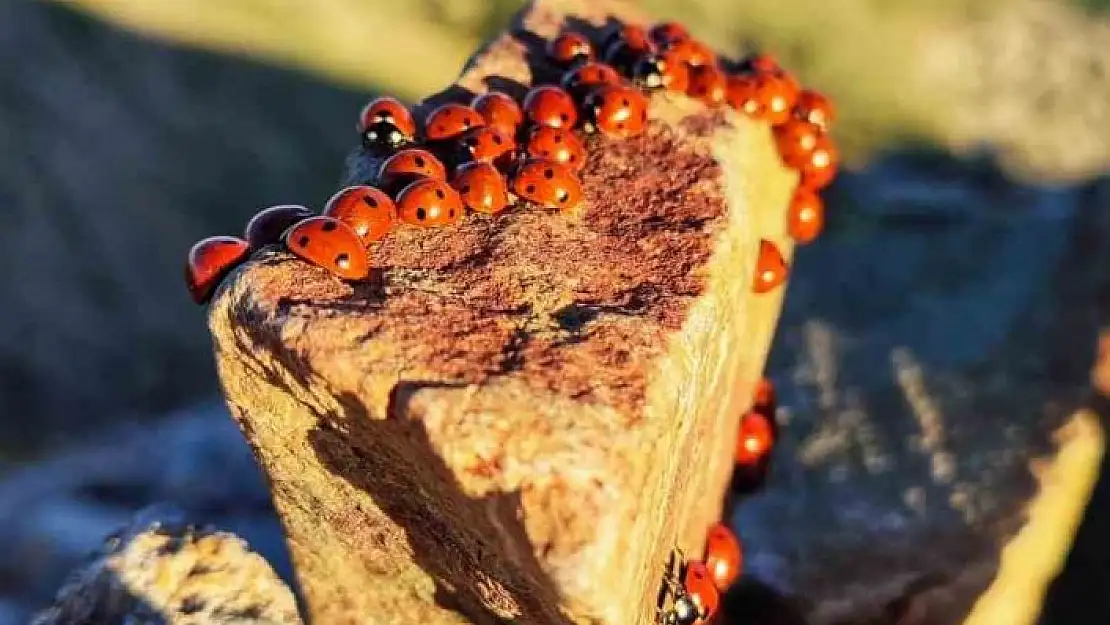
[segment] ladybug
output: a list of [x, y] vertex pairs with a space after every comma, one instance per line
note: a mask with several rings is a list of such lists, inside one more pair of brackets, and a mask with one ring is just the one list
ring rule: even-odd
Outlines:
[[636, 136], [644, 132], [647, 122], [647, 100], [639, 90], [623, 85], [604, 85], [592, 91], [585, 101], [584, 107], [588, 114], [591, 128], [611, 137], [624, 138]]
[[492, 127], [484, 126], [469, 130], [462, 136], [460, 143], [466, 153], [472, 160], [479, 161], [494, 162], [504, 155], [511, 153], [516, 147], [516, 141], [512, 136]]
[[826, 131], [835, 119], [836, 112], [833, 104], [830, 99], [818, 92], [811, 90], [801, 90], [798, 94], [793, 113], [795, 117], [805, 120]]
[[462, 165], [456, 171], [451, 184], [458, 194], [465, 205], [474, 211], [489, 214], [496, 214], [507, 208], [509, 203], [505, 179], [493, 165], [485, 162], [475, 162]]
[[734, 109], [751, 117], [757, 118], [761, 116], [762, 110], [758, 95], [758, 88], [756, 76], [747, 74], [729, 75], [726, 80], [726, 102]]
[[384, 238], [396, 221], [396, 208], [393, 200], [381, 190], [370, 186], [361, 185], [344, 188], [331, 197], [321, 214], [334, 218], [349, 226], [365, 246]]
[[797, 189], [791, 203], [788, 213], [788, 233], [798, 244], [805, 244], [814, 240], [822, 231], [824, 224], [824, 206], [820, 197], [811, 190], [802, 187]]
[[820, 135], [817, 139], [814, 149], [800, 168], [801, 174], [799, 183], [801, 187], [815, 191], [822, 189], [829, 185], [835, 177], [838, 170], [840, 158], [838, 149], [828, 135]]
[[639, 54], [647, 53], [654, 50], [655, 46], [651, 39], [647, 30], [641, 26], [632, 24], [625, 24], [609, 34], [606, 38], [604, 47], [608, 48], [617, 43], [623, 43], [627, 45], [629, 50]]
[[397, 197], [396, 203], [400, 220], [407, 224], [426, 227], [446, 225], [458, 222], [463, 216], [464, 208], [462, 200], [458, 192], [442, 180], [426, 178], [411, 183], [402, 190]]
[[760, 240], [759, 255], [757, 260], [753, 284], [753, 291], [758, 294], [767, 293], [785, 282], [788, 270], [785, 260], [775, 244], [767, 240]]
[[310, 209], [299, 205], [280, 205], [267, 208], [254, 215], [246, 225], [243, 238], [248, 241], [252, 252], [267, 245], [279, 243], [284, 232], [292, 225], [315, 214]]
[[523, 107], [526, 117], [536, 125], [560, 128], [572, 128], [577, 120], [577, 110], [573, 99], [567, 92], [559, 87], [550, 85], [544, 85], [535, 87], [529, 91], [524, 100]]
[[431, 141], [439, 141], [453, 139], [473, 128], [485, 125], [485, 120], [477, 111], [466, 105], [455, 103], [448, 103], [437, 108], [430, 113], [425, 121], [424, 136]]
[[603, 84], [618, 84], [622, 83], [622, 78], [615, 68], [605, 63], [593, 61], [583, 64], [565, 73], [561, 82], [564, 89], [573, 96], [580, 99], [586, 95], [590, 89]]
[[707, 64], [708, 65], [692, 66], [689, 71], [689, 81], [687, 94], [711, 107], [716, 107], [725, 103], [726, 99], [727, 79], [723, 72], [715, 65]]
[[372, 148], [397, 149], [413, 140], [416, 132], [416, 124], [410, 111], [397, 98], [382, 96], [370, 101], [361, 111], [357, 128], [358, 132], [362, 137], [365, 145]]
[[188, 253], [184, 273], [186, 285], [193, 301], [198, 304], [203, 304], [209, 301], [216, 288], [227, 274], [246, 259], [250, 253], [250, 247], [247, 241], [238, 238], [225, 236], [214, 236], [203, 239], [192, 246]]
[[790, 119], [793, 113], [798, 94], [796, 84], [786, 76], [773, 73], [763, 73], [755, 76], [756, 90], [756, 96], [762, 113], [761, 117], [774, 125], [781, 125]]
[[446, 169], [438, 158], [426, 150], [418, 148], [407, 148], [399, 151], [384, 161], [380, 167], [377, 178], [381, 187], [390, 193], [394, 193], [413, 181], [420, 178], [430, 178], [440, 180], [446, 180]]
[[783, 161], [787, 166], [798, 169], [806, 164], [817, 147], [820, 136], [824, 134], [820, 127], [810, 122], [795, 118], [774, 128], [774, 135], [778, 151]]
[[481, 115], [487, 125], [495, 128], [510, 136], [514, 136], [523, 121], [523, 113], [520, 107], [512, 97], [506, 94], [498, 92], [489, 92], [475, 97], [471, 103], [471, 107]]
[[584, 36], [574, 32], [564, 32], [548, 43], [547, 54], [559, 65], [568, 66], [577, 62], [593, 60], [594, 56], [593, 44]]
[[582, 199], [581, 183], [571, 168], [555, 162], [541, 159], [529, 159], [519, 167], [512, 178], [512, 189], [515, 194], [531, 202], [550, 208], [556, 208], [562, 211], [572, 210]]
[[526, 151], [531, 157], [552, 161], [566, 166], [575, 171], [581, 170], [586, 165], [587, 151], [573, 132], [563, 129], [541, 126], [533, 130], [526, 144]]
[[754, 467], [766, 460], [773, 447], [775, 438], [773, 416], [754, 410], [745, 414], [741, 419], [735, 453], [735, 462], [742, 467]]
[[[666, 575], [665, 586], [672, 598], [669, 608], [660, 612], [658, 622], [662, 625], [701, 625], [711, 619], [717, 612], [720, 600], [719, 593], [705, 564], [700, 561], [690, 561], [678, 565], [675, 573], [674, 557], [672, 553], [672, 562]], [[677, 576], [681, 578], [681, 582], [676, 581]]]
[[725, 524], [717, 523], [711, 526], [707, 533], [704, 561], [709, 574], [717, 590], [723, 592], [738, 578], [742, 569], [742, 552], [740, 542], [732, 531]]
[[676, 22], [670, 21], [657, 24], [652, 27], [649, 32], [650, 39], [660, 45], [667, 45], [692, 38], [690, 32], [683, 26]]
[[369, 273], [369, 264], [363, 244], [354, 230], [344, 223], [332, 217], [324, 216], [315, 216], [304, 220], [293, 226], [285, 233], [285, 246], [294, 254], [303, 259], [327, 270], [341, 279], [358, 280], [365, 278]]
[[633, 80], [639, 86], [648, 90], [664, 89], [671, 92], [680, 93], [686, 93], [689, 86], [690, 76], [690, 70], [688, 65], [677, 58], [673, 53], [665, 51], [658, 54], [650, 54], [643, 57], [636, 63], [632, 71]]
[[767, 73], [780, 73], [784, 71], [782, 67], [772, 55], [764, 53], [755, 53], [742, 60], [739, 65], [739, 70], [744, 73], [750, 74]]
[[636, 63], [644, 56], [657, 51], [654, 43], [650, 41], [646, 32], [641, 26], [627, 25], [610, 37], [603, 56], [603, 60], [626, 74], [631, 74]]
[[756, 386], [753, 395], [752, 410], [768, 415], [773, 415], [776, 409], [777, 400], [774, 386], [770, 379], [762, 377]]
[[667, 45], [665, 49], [675, 55], [676, 58], [692, 67], [696, 67], [717, 64], [717, 55], [710, 47], [699, 41], [692, 39], [683, 39]]

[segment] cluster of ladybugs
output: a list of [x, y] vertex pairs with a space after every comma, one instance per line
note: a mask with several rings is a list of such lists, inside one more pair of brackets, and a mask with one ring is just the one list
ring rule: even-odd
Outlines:
[[[677, 23], [667, 21], [649, 29], [624, 24], [598, 46], [578, 32], [564, 32], [548, 43], [549, 60], [564, 70], [560, 84], [537, 85], [518, 103], [507, 94], [494, 92], [478, 95], [468, 105], [449, 103], [429, 112], [420, 133], [412, 113], [395, 98], [381, 97], [369, 102], [360, 115], [358, 131], [366, 148], [385, 157], [373, 186], [352, 186], [336, 193], [318, 216], [302, 206], [273, 206], [252, 217], [243, 238], [219, 236], [201, 240], [189, 251], [185, 280], [196, 303], [205, 303], [224, 276], [261, 246], [282, 242], [292, 252], [346, 280], [364, 279], [370, 271], [367, 246], [383, 238], [397, 223], [427, 227], [459, 222], [466, 210], [496, 215], [517, 199], [562, 211], [572, 210], [583, 197], [577, 173], [584, 165], [588, 153], [574, 129], [620, 139], [642, 134], [648, 121], [645, 93], [661, 90], [689, 95], [714, 108], [725, 105], [772, 124], [783, 161], [799, 171], [800, 182], [788, 214], [788, 232], [800, 244], [816, 238], [824, 224], [824, 207], [816, 192], [831, 183], [838, 166], [838, 152], [826, 132], [835, 112], [827, 97], [802, 87], [768, 55], [755, 55], [735, 64], [722, 59]], [[760, 245], [753, 288], [756, 293], [768, 292], [785, 281], [788, 268], [776, 245], [764, 239]]]
[[[743, 556], [740, 541], [724, 523], [715, 523], [708, 529], [703, 557], [699, 560], [685, 560], [677, 550], [673, 552], [667, 563], [657, 604], [659, 625], [703, 625], [714, 621], [720, 605], [720, 595], [738, 579], [742, 569]], [[777, 430], [774, 418], [776, 403], [774, 388], [769, 380], [764, 377], [756, 387], [752, 409], [741, 419], [735, 451], [734, 490], [747, 493], [760, 484], [768, 468]]]

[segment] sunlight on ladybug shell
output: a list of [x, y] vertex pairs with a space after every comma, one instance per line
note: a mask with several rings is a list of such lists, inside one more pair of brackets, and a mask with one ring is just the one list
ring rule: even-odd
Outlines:
[[756, 411], [752, 411], [745, 414], [741, 420], [735, 452], [735, 460], [738, 465], [751, 466], [762, 462], [770, 452], [774, 443], [774, 427], [771, 420], [773, 417]]
[[487, 214], [497, 214], [508, 207], [508, 195], [505, 181], [502, 175], [493, 165], [483, 162], [476, 162], [463, 165], [456, 170], [452, 185], [456, 190], [467, 207], [474, 211]]
[[317, 216], [305, 220], [290, 228], [285, 237], [286, 246], [291, 252], [304, 260], [323, 268], [340, 278], [350, 280], [361, 280], [369, 274], [369, 264], [363, 243], [351, 228], [337, 219], [325, 216]]
[[530, 159], [519, 168], [512, 179], [512, 190], [520, 197], [537, 204], [550, 208], [556, 208], [562, 211], [570, 211], [578, 205], [582, 198], [581, 184], [573, 170], [566, 166], [552, 161], [540, 159]]
[[574, 32], [564, 32], [551, 41], [547, 47], [547, 55], [558, 64], [567, 65], [582, 60], [589, 60], [593, 58], [594, 54], [593, 46], [585, 36]]
[[485, 125], [485, 120], [476, 110], [468, 106], [456, 103], [448, 103], [437, 108], [429, 114], [425, 122], [425, 137], [431, 141], [438, 141], [451, 139], [459, 136], [471, 129]]
[[720, 523], [716, 523], [710, 527], [707, 533], [705, 553], [704, 559], [707, 570], [717, 589], [724, 592], [739, 576], [742, 569], [742, 552], [740, 542], [732, 531], [726, 526]]
[[825, 221], [825, 213], [824, 204], [820, 197], [811, 190], [801, 187], [795, 193], [788, 211], [788, 233], [798, 244], [805, 244], [811, 242], [819, 236], [823, 229]]
[[396, 208], [393, 201], [382, 190], [369, 186], [360, 185], [345, 188], [336, 193], [328, 202], [321, 214], [337, 219], [350, 227], [365, 245], [381, 239], [390, 231], [396, 219]]
[[753, 283], [753, 291], [758, 294], [767, 293], [784, 283], [788, 272], [788, 267], [780, 251], [771, 241], [761, 240]]
[[708, 620], [717, 613], [719, 606], [719, 593], [705, 564], [700, 561], [691, 561], [687, 563], [683, 583], [686, 591], [698, 606], [702, 619]]
[[249, 256], [250, 251], [248, 242], [234, 237], [222, 236], [212, 236], [204, 239], [193, 245], [188, 254], [184, 273], [186, 285], [194, 302], [202, 305], [207, 302], [216, 288], [226, 275]]
[[604, 85], [589, 93], [584, 106], [589, 110], [591, 121], [599, 131], [612, 138], [630, 138], [643, 133], [647, 123], [647, 100], [639, 90], [623, 85]]
[[526, 117], [535, 124], [557, 128], [572, 128], [577, 120], [577, 108], [573, 99], [564, 89], [551, 85], [541, 85], [530, 90], [524, 100], [523, 107]]
[[553, 161], [571, 168], [576, 171], [580, 170], [586, 165], [587, 152], [580, 140], [571, 132], [566, 130], [547, 127], [537, 127], [531, 134], [526, 145], [526, 150], [531, 157]]
[[487, 124], [511, 136], [515, 135], [523, 120], [523, 112], [519, 105], [512, 97], [506, 94], [497, 92], [489, 92], [475, 97], [470, 106], [481, 115]]
[[400, 220], [406, 224], [424, 227], [441, 226], [456, 223], [462, 218], [464, 211], [463, 202], [457, 191], [443, 181], [432, 179], [421, 179], [405, 187], [397, 197], [396, 203]]

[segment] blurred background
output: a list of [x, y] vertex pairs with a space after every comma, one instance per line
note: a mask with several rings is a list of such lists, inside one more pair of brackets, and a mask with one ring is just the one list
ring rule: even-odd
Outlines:
[[[318, 208], [337, 185], [359, 107], [372, 94], [391, 93], [413, 102], [450, 82], [475, 46], [505, 25], [518, 0], [314, 0], [71, 0], [64, 2], [0, 2], [0, 338], [0, 625], [22, 622], [48, 599], [70, 569], [107, 534], [146, 504], [165, 499], [246, 537], [288, 574], [279, 531], [246, 449], [220, 405], [203, 310], [190, 304], [180, 279], [184, 254], [193, 241], [210, 234], [237, 233], [252, 213], [272, 203], [299, 203]], [[927, 379], [955, 379], [984, 362], [1031, 315], [1060, 315], [1075, 330], [1069, 358], [1053, 361], [1042, 399], [1066, 401], [1085, 386], [1100, 318], [1091, 295], [1103, 278], [1069, 253], [1078, 237], [1110, 236], [1096, 216], [1110, 208], [1110, 23], [1106, 0], [743, 0], [644, 0], [652, 15], [679, 19], [721, 50], [736, 52], [753, 43], [774, 53], [806, 83], [832, 95], [842, 115], [836, 134], [848, 157], [847, 171], [827, 195], [831, 219], [825, 238], [800, 252], [771, 371], [797, 409], [841, 415], [898, 386], [890, 353], [906, 354]], [[1110, 554], [1097, 537], [1081, 540], [1067, 577], [1105, 588]], [[826, 393], [797, 373], [820, 357], [838, 366]], [[953, 382], [935, 390], [940, 400], [976, 392]], [[1090, 311], [1052, 303], [1078, 290]], [[1106, 519], [1106, 505], [1096, 498], [1091, 518]]]

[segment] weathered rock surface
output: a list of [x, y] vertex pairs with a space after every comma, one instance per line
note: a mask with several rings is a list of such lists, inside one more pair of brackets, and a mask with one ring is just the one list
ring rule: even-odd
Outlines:
[[91, 564], [76, 574], [59, 592], [54, 605], [32, 619], [32, 625], [112, 625], [116, 624], [157, 625], [297, 625], [301, 623], [293, 595], [261, 556], [252, 553], [241, 539], [231, 534], [193, 527], [179, 522], [139, 517], [132, 526], [107, 540], [102, 551]]
[[[657, 96], [652, 102], [650, 132], [630, 140], [589, 139], [590, 159], [582, 173], [586, 202], [574, 215], [519, 208], [497, 218], [473, 215], [455, 228], [401, 228], [370, 252], [380, 274], [373, 283], [349, 286], [277, 249], [266, 250], [230, 278], [210, 308], [210, 324], [228, 403], [269, 477], [314, 622], [448, 623], [508, 619], [537, 624], [579, 621], [632, 624], [653, 620], [664, 562], [675, 545], [697, 553], [708, 525], [718, 519], [731, 468], [737, 416], [745, 407], [773, 333], [782, 293], [752, 294], [751, 284], [760, 239], [774, 240], [789, 258], [784, 215], [796, 180], [778, 158], [768, 127], [724, 112], [712, 112], [684, 97]], [[556, 69], [537, 64], [542, 44], [568, 20], [600, 29], [609, 17], [631, 15], [621, 3], [552, 0], [535, 2], [512, 31], [481, 53], [445, 99], [463, 98], [492, 84], [515, 91]], [[359, 151], [350, 158], [350, 181], [366, 181], [375, 168], [372, 156]]]

